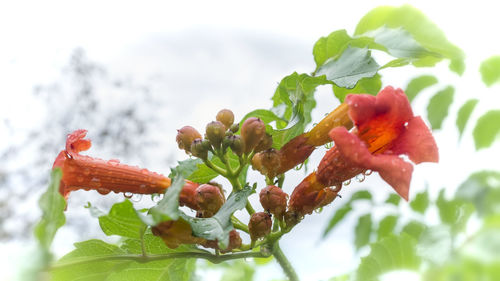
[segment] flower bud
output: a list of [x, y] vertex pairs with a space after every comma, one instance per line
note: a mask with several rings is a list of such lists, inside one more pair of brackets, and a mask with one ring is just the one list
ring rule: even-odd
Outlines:
[[221, 253], [226, 253], [231, 251], [234, 249], [240, 248], [242, 243], [242, 239], [237, 231], [233, 229], [233, 230], [229, 232], [229, 244], [228, 244], [226, 249], [220, 249], [219, 247], [218, 240], [208, 240], [202, 244], [204, 247], [208, 248], [219, 249]]
[[199, 210], [199, 207], [196, 201], [196, 191], [199, 186], [199, 184], [186, 180], [186, 182], [181, 191], [179, 197], [179, 202], [180, 206], [186, 206], [194, 210]]
[[242, 243], [242, 240], [239, 234], [236, 230], [232, 230], [229, 234], [229, 243], [228, 248], [221, 252], [227, 252], [237, 248], [241, 247]]
[[241, 156], [243, 152], [243, 143], [240, 136], [236, 135], [231, 136], [226, 138], [229, 140], [229, 146], [233, 152], [234, 153], [239, 156]]
[[214, 121], [207, 124], [205, 133], [207, 138], [210, 142], [216, 149], [219, 148], [222, 142], [225, 135], [225, 129], [224, 124], [218, 121]]
[[208, 155], [208, 150], [201, 139], [196, 139], [192, 142], [191, 147], [191, 151], [192, 155], [201, 159], [207, 159]]
[[236, 123], [232, 125], [231, 124], [230, 131], [234, 133], [238, 132], [239, 128], [239, 124], [237, 123]]
[[258, 152], [270, 149], [272, 147], [273, 141], [272, 136], [266, 133], [265, 135], [259, 143], [255, 148], [254, 151], [257, 152]]
[[277, 176], [281, 163], [279, 153], [274, 149], [271, 149], [255, 154], [251, 161], [253, 170], [258, 170], [261, 174], [266, 176], [271, 179]]
[[229, 129], [234, 122], [234, 115], [232, 111], [228, 109], [223, 109], [219, 111], [216, 116], [216, 120], [220, 122], [225, 126], [226, 130]]
[[258, 212], [253, 214], [252, 215], [248, 225], [249, 231], [251, 238], [252, 242], [267, 235], [271, 232], [272, 223], [271, 216], [270, 214], [263, 212]]
[[261, 206], [267, 211], [271, 213], [281, 220], [286, 210], [287, 203], [287, 199], [288, 195], [280, 188], [276, 186], [271, 185], [261, 190], [259, 195]]
[[203, 217], [210, 217], [214, 215], [220, 208], [225, 202], [225, 198], [220, 188], [209, 184], [201, 184], [196, 190], [196, 201], [198, 205]]
[[188, 222], [182, 219], [174, 221], [172, 220], [161, 223], [152, 228], [153, 235], [161, 237], [164, 242], [169, 248], [173, 249], [177, 247], [182, 244], [204, 244], [207, 240], [193, 236], [191, 227]]
[[191, 151], [191, 146], [192, 142], [196, 139], [201, 139], [201, 135], [200, 134], [197, 130], [190, 126], [185, 126], [178, 130], [177, 129], [178, 133], [176, 137], [176, 140], [180, 149], [184, 149], [187, 153]]
[[243, 141], [244, 145], [244, 152], [249, 153], [259, 144], [266, 134], [265, 129], [265, 125], [263, 121], [258, 118], [254, 117], [250, 117], [242, 124], [241, 131], [241, 137]]
[[284, 220], [287, 228], [295, 225], [299, 223], [302, 218], [294, 211], [286, 211], [284, 215]]

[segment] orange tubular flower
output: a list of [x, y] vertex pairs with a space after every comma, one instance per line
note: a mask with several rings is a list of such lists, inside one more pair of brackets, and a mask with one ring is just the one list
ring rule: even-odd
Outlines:
[[[347, 113], [349, 107], [345, 104], [343, 104], [331, 112], [322, 120], [308, 132], [300, 135], [294, 138], [284, 145], [280, 150], [276, 152], [276, 157], [263, 157], [266, 153], [265, 151], [257, 154], [255, 158], [258, 165], [253, 165], [253, 168], [259, 170], [263, 175], [272, 176], [282, 174], [305, 161], [310, 156], [317, 146], [320, 146], [332, 141], [327, 134], [333, 128], [340, 126], [350, 129], [353, 125]], [[266, 167], [273, 167], [273, 171], [270, 173]]]
[[169, 178], [157, 173], [136, 167], [121, 164], [116, 160], [112, 160], [106, 161], [101, 159], [80, 155], [79, 152], [87, 150], [91, 147], [91, 141], [85, 138], [87, 130], [77, 130], [67, 136], [66, 149], [60, 152], [53, 165], [53, 168], [58, 167], [62, 169], [63, 175], [60, 184], [60, 192], [66, 199], [70, 192], [79, 189], [89, 190], [93, 189], [102, 194], [106, 194], [112, 191], [117, 192], [128, 192], [142, 194], [162, 193], [170, 186], [171, 182]]
[[[421, 118], [414, 116], [407, 98], [402, 90], [386, 87], [377, 96], [363, 95], [348, 95], [345, 101], [349, 108], [348, 114], [356, 128], [350, 132], [344, 127], [333, 128], [328, 135], [335, 142], [335, 146], [327, 152], [318, 166], [318, 170], [306, 178], [295, 189], [290, 198], [289, 210], [302, 214], [310, 213], [315, 209], [329, 203], [336, 198], [330, 195], [339, 191], [343, 182], [365, 171], [370, 170], [378, 172], [383, 179], [393, 187], [398, 194], [408, 201], [409, 187], [413, 166], [401, 158], [400, 155], [405, 155], [416, 164], [424, 162], [438, 162], [438, 149], [431, 133]], [[335, 189], [328, 188], [335, 185]]]

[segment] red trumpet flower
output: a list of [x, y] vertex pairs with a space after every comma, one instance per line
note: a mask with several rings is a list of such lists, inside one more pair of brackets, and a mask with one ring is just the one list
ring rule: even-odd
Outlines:
[[325, 196], [330, 193], [330, 186], [336, 186], [335, 191], [339, 190], [343, 182], [350, 179], [360, 173], [370, 170], [378, 172], [383, 179], [393, 187], [398, 194], [408, 201], [409, 187], [413, 166], [399, 156], [405, 155], [416, 164], [423, 162], [438, 162], [438, 149], [431, 133], [421, 118], [414, 116], [407, 98], [402, 90], [386, 87], [377, 96], [365, 95], [348, 95], [345, 102], [349, 107], [348, 115], [356, 127], [350, 132], [344, 127], [337, 127], [330, 130], [329, 135], [336, 145], [327, 152], [320, 163], [315, 176], [309, 176], [297, 187], [291, 195], [289, 209], [302, 214], [309, 213], [316, 208], [323, 206], [334, 200], [335, 196]]
[[116, 160], [112, 160], [106, 161], [101, 159], [80, 155], [79, 152], [87, 150], [91, 147], [91, 141], [85, 138], [87, 130], [77, 130], [67, 136], [66, 149], [60, 152], [53, 165], [53, 168], [58, 167], [62, 169], [63, 175], [60, 184], [60, 192], [66, 199], [70, 192], [79, 189], [89, 190], [93, 189], [102, 194], [106, 194], [112, 191], [117, 192], [128, 192], [142, 194], [164, 193], [165, 189], [169, 187], [172, 181], [169, 178], [157, 173], [137, 167], [121, 164]]

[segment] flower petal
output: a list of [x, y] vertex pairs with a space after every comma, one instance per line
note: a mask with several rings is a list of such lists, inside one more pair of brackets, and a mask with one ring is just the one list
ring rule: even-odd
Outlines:
[[364, 94], [351, 94], [347, 96], [345, 102], [350, 106], [349, 115], [354, 123], [361, 132], [363, 127], [368, 124], [373, 120], [382, 115], [384, 116], [388, 123], [395, 127], [401, 127], [409, 120], [413, 117], [413, 113], [407, 97], [401, 89], [395, 89], [391, 86], [387, 86], [375, 96]]
[[332, 202], [336, 198], [341, 186], [340, 186], [335, 189], [333, 189], [324, 185], [317, 180], [316, 173], [314, 172], [309, 175], [295, 188], [290, 197], [289, 204], [289, 210], [295, 212], [299, 215], [309, 214], [316, 209], [326, 205]]
[[395, 155], [380, 154], [378, 155], [372, 155], [367, 148], [366, 144], [355, 135], [350, 133], [344, 127], [339, 127], [331, 130], [329, 135], [335, 143], [336, 147], [342, 155], [344, 160], [350, 165], [379, 172], [380, 176], [395, 189], [398, 194], [406, 200], [408, 199], [409, 186], [413, 169], [412, 165]]
[[66, 151], [71, 155], [76, 154], [82, 151], [88, 150], [91, 146], [91, 141], [83, 138], [87, 135], [87, 130], [81, 129], [77, 130], [76, 130], [67, 136], [66, 147]]
[[438, 148], [434, 139], [430, 131], [424, 122], [420, 117], [413, 117], [408, 123], [403, 133], [393, 143], [393, 145], [390, 149], [393, 154], [404, 154], [409, 156], [410, 160], [417, 164], [424, 162], [438, 162], [439, 159]]

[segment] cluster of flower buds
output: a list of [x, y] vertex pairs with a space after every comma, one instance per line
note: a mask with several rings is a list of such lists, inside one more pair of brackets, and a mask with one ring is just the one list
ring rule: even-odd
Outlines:
[[271, 148], [272, 144], [272, 137], [266, 133], [264, 122], [258, 118], [252, 117], [245, 120], [242, 125], [240, 135], [234, 134], [240, 131], [239, 124], [234, 123], [234, 115], [232, 111], [227, 109], [223, 109], [217, 113], [215, 121], [208, 123], [205, 130], [205, 137], [203, 140], [201, 135], [197, 130], [190, 126], [185, 126], [178, 130], [176, 140], [180, 149], [184, 150], [189, 154], [204, 160], [208, 158], [208, 151], [221, 151], [223, 154], [229, 148], [237, 155], [239, 156], [253, 152], [260, 152]]

